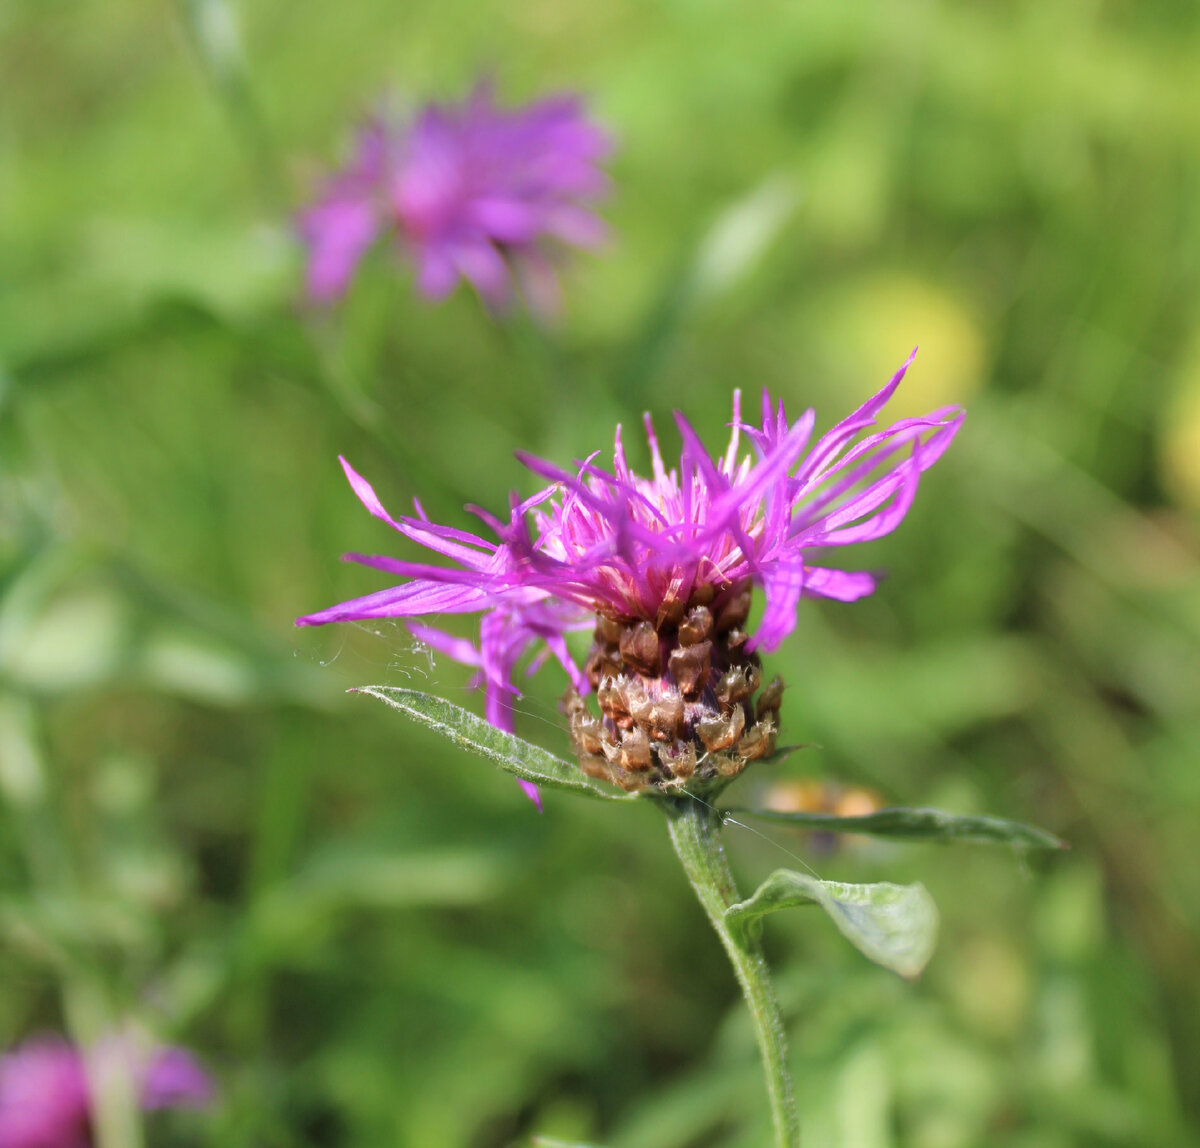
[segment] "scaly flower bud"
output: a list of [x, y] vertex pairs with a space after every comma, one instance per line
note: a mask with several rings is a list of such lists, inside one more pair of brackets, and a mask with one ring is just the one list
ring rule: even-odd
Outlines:
[[[677, 624], [665, 618], [657, 629], [647, 620], [619, 622], [602, 615], [598, 620], [584, 671], [596, 693], [600, 716], [593, 716], [578, 689], [569, 686], [561, 705], [584, 773], [634, 792], [649, 788], [665, 791], [685, 787], [693, 793], [711, 789], [718, 780], [737, 776], [749, 761], [768, 756], [775, 747], [779, 687], [760, 715], [752, 698], [762, 681], [759, 656], [746, 650], [745, 632], [730, 626], [715, 636], [711, 609], [699, 603], [689, 604]], [[740, 611], [743, 592], [739, 586], [723, 596]]]

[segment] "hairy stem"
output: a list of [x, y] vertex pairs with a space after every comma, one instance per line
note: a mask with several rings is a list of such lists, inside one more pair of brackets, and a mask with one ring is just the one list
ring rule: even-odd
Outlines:
[[787, 1058], [785, 1031], [765, 958], [756, 937], [733, 932], [725, 922], [725, 910], [740, 899], [720, 839], [721, 815], [709, 805], [685, 798], [667, 806], [670, 837], [688, 878], [729, 957], [749, 1008], [762, 1058], [777, 1148], [796, 1148], [799, 1144], [799, 1120]]

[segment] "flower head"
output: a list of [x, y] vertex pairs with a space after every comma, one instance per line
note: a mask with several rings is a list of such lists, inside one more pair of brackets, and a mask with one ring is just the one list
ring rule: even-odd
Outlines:
[[86, 1148], [90, 1141], [88, 1129], [89, 1105], [86, 1071], [81, 1056], [70, 1046], [57, 1040], [41, 1039], [22, 1046], [0, 1059], [0, 1143], [7, 1148]]
[[318, 201], [299, 218], [300, 234], [309, 246], [308, 290], [313, 299], [323, 302], [343, 294], [362, 255], [380, 235], [391, 233], [416, 267], [418, 290], [431, 301], [446, 297], [464, 277], [490, 305], [501, 306], [510, 298], [514, 276], [535, 309], [553, 308], [557, 287], [547, 239], [577, 246], [592, 246], [604, 237], [604, 226], [584, 205], [607, 191], [607, 180], [597, 165], [611, 147], [608, 135], [587, 119], [580, 99], [560, 95], [511, 112], [496, 107], [488, 86], [480, 85], [462, 106], [430, 105], [403, 131], [375, 121], [360, 133], [356, 154], [347, 168], [328, 183]]
[[[712, 759], [723, 777], [772, 750], [780, 684], [767, 687], [756, 706], [750, 699], [762, 683], [757, 650], [773, 650], [792, 630], [801, 596], [852, 601], [874, 592], [875, 576], [817, 565], [815, 554], [888, 534], [901, 522], [913, 501], [921, 474], [939, 459], [962, 423], [962, 412], [950, 407], [873, 432], [876, 418], [899, 384], [912, 356], [883, 389], [814, 443], [812, 409], [792, 423], [764, 391], [761, 426], [744, 422], [736, 392], [730, 441], [725, 453], [713, 459], [682, 414], [675, 418], [683, 442], [679, 466], [666, 469], [649, 416], [644, 420], [653, 464], [650, 477], [638, 476], [628, 465], [618, 426], [612, 470], [597, 466], [594, 454], [570, 472], [525, 454], [521, 461], [551, 484], [524, 501], [513, 495], [507, 521], [472, 507], [497, 540], [430, 522], [417, 503], [415, 517], [391, 518], [368, 483], [342, 459], [347, 478], [368, 511], [455, 565], [436, 566], [354, 553], [347, 559], [409, 578], [407, 582], [297, 620], [301, 625], [360, 619], [482, 612], [479, 646], [422, 624], [411, 626], [418, 639], [477, 669], [487, 691], [487, 718], [511, 731], [516, 665], [530, 648], [542, 647], [531, 669], [551, 655], [565, 668], [575, 693], [565, 702], [584, 768], [629, 787], [688, 780], [697, 769], [693, 749]], [[595, 644], [581, 669], [567, 648], [566, 633], [595, 626]], [[764, 612], [755, 633], [745, 632], [754, 585], [763, 590]], [[588, 690], [597, 688], [603, 720], [598, 726], [580, 706]]]
[[211, 1081], [188, 1051], [177, 1048], [161, 1048], [147, 1055], [140, 1054], [128, 1040], [119, 1036], [107, 1038], [96, 1047], [94, 1060], [60, 1039], [45, 1037], [30, 1041], [0, 1058], [0, 1144], [5, 1148], [91, 1148], [91, 1085], [88, 1069], [103, 1071], [121, 1059], [131, 1073], [144, 1109], [206, 1105], [212, 1095]]

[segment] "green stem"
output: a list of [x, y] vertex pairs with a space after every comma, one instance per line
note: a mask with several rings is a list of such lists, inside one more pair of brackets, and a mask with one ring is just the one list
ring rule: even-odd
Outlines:
[[712, 807], [696, 800], [682, 799], [667, 807], [671, 840], [687, 876], [730, 959], [750, 1011], [763, 1062], [777, 1148], [797, 1148], [799, 1141], [799, 1119], [788, 1065], [785, 1030], [764, 955], [756, 936], [731, 931], [725, 920], [725, 909], [740, 900], [720, 839], [721, 814]]
[[103, 989], [93, 977], [82, 972], [64, 986], [64, 1006], [70, 1034], [77, 1047], [86, 1050], [88, 1083], [91, 1100], [91, 1124], [95, 1148], [141, 1148], [144, 1144], [143, 1126], [136, 1082], [128, 1056], [116, 1054], [113, 1048], [106, 1049], [102, 1041], [107, 1038], [119, 1041], [123, 1037], [112, 1027], [112, 1015]]

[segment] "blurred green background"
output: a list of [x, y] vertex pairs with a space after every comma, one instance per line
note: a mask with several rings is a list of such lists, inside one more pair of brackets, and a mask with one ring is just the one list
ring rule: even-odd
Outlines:
[[[850, 1148], [1195, 1144], [1200, 1128], [1200, 339], [1200, 12], [1192, 0], [801, 3], [297, 0], [1, 0], [0, 48], [0, 1047], [47, 1028], [83, 1034], [127, 1016], [201, 1051], [221, 1080], [216, 1112], [154, 1124], [152, 1143], [502, 1148], [540, 1134], [625, 1148], [762, 1145], [768, 1136], [756, 1051], [728, 966], [674, 861], [655, 809], [594, 807], [549, 793], [540, 817], [511, 781], [343, 689], [356, 683], [411, 684], [478, 707], [461, 668], [427, 656], [398, 625], [294, 631], [291, 618], [386, 584], [378, 573], [337, 563], [343, 550], [395, 551], [395, 537], [358, 506], [335, 461], [343, 451], [396, 511], [417, 493], [433, 518], [467, 526], [464, 501], [502, 509], [510, 487], [532, 488], [511, 454], [518, 446], [567, 463], [651, 409], [671, 450], [670, 409], [684, 407], [715, 451], [723, 447], [732, 387], [817, 407], [825, 427], [869, 396], [920, 342], [898, 414], [963, 401], [970, 418], [899, 533], [853, 556], [892, 573], [876, 597], [854, 606], [804, 602], [797, 631], [773, 661], [787, 680], [784, 739], [817, 744], [766, 779], [817, 777], [871, 787], [887, 800], [1029, 819], [1070, 839], [1072, 852], [1036, 868], [999, 850], [855, 847], [824, 857], [799, 833], [729, 829], [732, 858], [746, 885], [800, 853], [830, 879], [926, 881], [943, 910], [940, 952], [916, 986], [871, 966], [815, 914], [779, 915], [766, 929], [787, 1012], [808, 1144]], [[609, 249], [571, 262], [560, 326], [492, 322], [469, 292], [430, 308], [385, 251], [371, 258], [343, 306], [318, 315], [299, 302], [301, 259], [288, 222], [378, 99], [458, 98], [485, 71], [508, 102], [578, 88], [618, 139]], [[555, 705], [562, 678], [547, 669], [521, 704], [520, 733], [564, 751]], [[751, 773], [730, 796], [751, 801], [765, 778]]]

